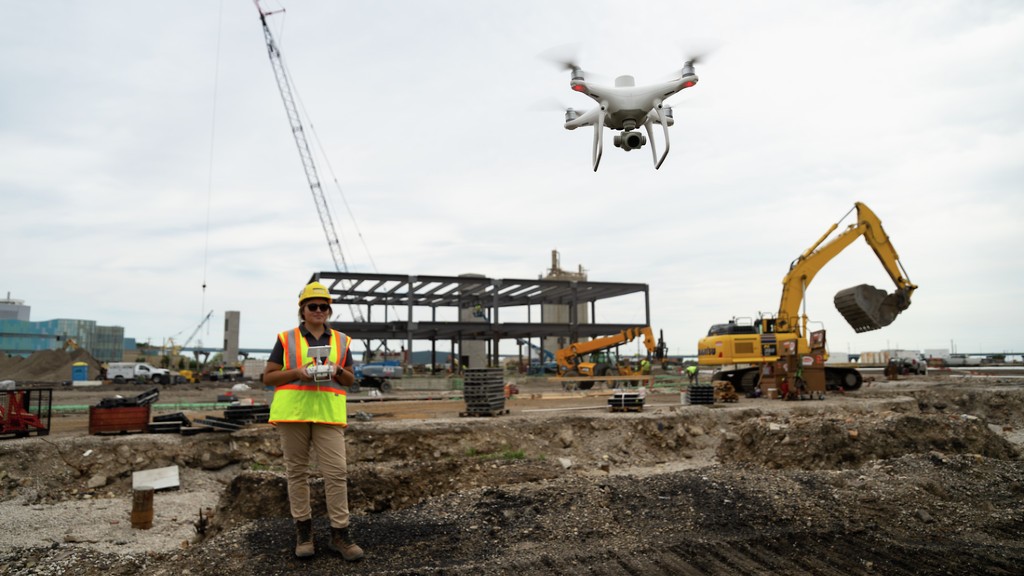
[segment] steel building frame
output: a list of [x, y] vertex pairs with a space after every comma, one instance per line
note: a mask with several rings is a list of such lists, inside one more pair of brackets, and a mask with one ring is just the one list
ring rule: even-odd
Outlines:
[[[414, 340], [463, 342], [461, 341], [491, 341], [490, 360], [496, 364], [498, 359], [498, 342], [503, 339], [560, 338], [568, 343], [617, 333], [637, 323], [579, 323], [578, 312], [580, 305], [589, 305], [590, 318], [595, 318], [598, 301], [643, 293], [645, 325], [650, 325], [649, 285], [637, 283], [618, 283], [540, 279], [496, 279], [473, 275], [459, 276], [423, 276], [325, 271], [313, 274], [309, 281], [319, 281], [329, 288], [336, 305], [349, 307], [355, 320], [339, 327], [355, 340], [404, 340], [409, 351]], [[472, 321], [437, 321], [437, 311], [444, 308], [472, 309], [480, 315]], [[543, 317], [543, 305], [563, 305], [568, 307], [569, 323], [547, 323]], [[525, 307], [527, 322], [501, 322], [502, 310]], [[389, 318], [389, 310], [406, 309], [406, 320]], [[537, 320], [533, 319], [533, 307], [538, 307]]]

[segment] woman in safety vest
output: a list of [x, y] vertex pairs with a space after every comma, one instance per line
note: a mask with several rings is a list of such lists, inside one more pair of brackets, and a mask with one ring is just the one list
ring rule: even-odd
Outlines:
[[[296, 523], [296, 557], [307, 558], [314, 555], [309, 479], [309, 459], [311, 450], [315, 450], [324, 481], [331, 536], [327, 546], [348, 561], [363, 559], [364, 552], [350, 537], [347, 483], [347, 467], [344, 431], [347, 426], [346, 388], [354, 384], [353, 363], [350, 347], [351, 338], [329, 326], [331, 296], [327, 288], [318, 281], [307, 285], [299, 295], [299, 327], [279, 333], [262, 378], [264, 384], [275, 389], [269, 420], [279, 431], [287, 477], [290, 512]], [[330, 354], [318, 355], [310, 352], [310, 348], [330, 346]]]

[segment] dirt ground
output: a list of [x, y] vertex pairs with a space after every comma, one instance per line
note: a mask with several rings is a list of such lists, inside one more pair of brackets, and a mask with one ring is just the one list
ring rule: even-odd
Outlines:
[[[564, 393], [554, 383], [518, 379], [519, 394], [505, 403], [508, 413], [485, 417], [462, 417], [467, 405], [456, 390], [406, 390], [374, 399], [365, 392], [352, 396], [348, 445], [353, 531], [368, 557], [349, 565], [327, 550], [327, 524], [321, 503], [316, 507], [317, 556], [302, 562], [292, 556], [293, 534], [275, 431], [268, 425], [250, 425], [241, 430], [188, 436], [159, 434], [89, 435], [87, 411], [60, 412], [48, 436], [0, 440], [0, 568], [0, 574], [171, 575], [334, 573], [386, 575], [439, 574], [1019, 574], [1024, 558], [1024, 375], [935, 374], [910, 380], [869, 382], [860, 391], [801, 402], [741, 398], [736, 404], [684, 405], [676, 388], [656, 388], [639, 412], [609, 412], [607, 391]], [[174, 465], [180, 469], [180, 488], [156, 493], [152, 529], [130, 528], [132, 472]], [[194, 417], [218, 412], [201, 407], [227, 391], [221, 384], [160, 387], [159, 412], [185, 411]], [[58, 385], [53, 393], [56, 406], [88, 406], [114, 394], [133, 396], [145, 388], [74, 388]], [[266, 391], [234, 391], [241, 400], [265, 401]], [[313, 480], [314, 500], [322, 503], [322, 481]]]

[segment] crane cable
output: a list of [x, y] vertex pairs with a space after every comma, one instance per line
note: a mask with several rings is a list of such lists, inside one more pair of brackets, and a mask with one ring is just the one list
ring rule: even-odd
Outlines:
[[371, 267], [375, 273], [379, 273], [378, 269], [360, 228], [345, 194], [336, 176], [327, 156], [314, 125], [310, 124], [310, 129], [312, 133], [318, 149], [330, 174], [333, 183], [340, 196], [342, 202], [355, 230], [357, 235], [370, 263]]
[[[293, 134], [306, 170], [306, 174], [329, 246], [331, 249], [336, 271], [341, 272], [348, 272], [349, 268], [342, 244], [334, 226], [333, 211], [323, 190], [319, 176], [316, 171], [316, 162], [305, 135], [305, 126], [308, 122], [308, 114], [305, 110], [301, 97], [290, 81], [291, 75], [283, 56], [266, 22], [265, 14], [261, 11], [265, 35], [270, 51], [270, 59], [277, 75], [278, 86], [281, 93], [289, 120], [293, 125]], [[358, 308], [350, 302], [348, 307], [354, 321], [365, 322]]]
[[[372, 254], [360, 228], [342, 187], [335, 174], [314, 126], [310, 123], [310, 129], [319, 152], [324, 159], [327, 170], [344, 206], [346, 211], [369, 262], [373, 273], [380, 274]], [[391, 309], [395, 316], [395, 318], [399, 318], [398, 309], [395, 305], [391, 305]]]
[[[367, 244], [342, 187], [339, 182], [314, 125], [310, 119], [302, 98], [296, 87], [292, 85], [291, 90], [295, 97], [301, 116], [305, 118], [324, 164], [330, 176], [335, 188], [338, 192], [347, 214], [355, 230], [373, 271], [379, 273], [376, 264]], [[283, 22], [275, 36], [279, 45], [283, 45]], [[282, 55], [281, 60], [281, 66], [286, 69], [286, 74], [291, 77], [291, 73]], [[288, 14], [282, 8], [282, 14]]]
[[[363, 251], [367, 253], [367, 258], [370, 262], [370, 267], [374, 274], [381, 274], [377, 269], [377, 263], [374, 259], [374, 255], [370, 251], [370, 247], [367, 243], [367, 239], [362, 235], [362, 231], [359, 227], [359, 223], [356, 219], [351, 207], [338, 179], [324, 149], [324, 145], [312, 124], [309, 124], [309, 131], [313, 133], [313, 138], [316, 142], [316, 148], [324, 159], [324, 164], [327, 165], [327, 170], [331, 175], [331, 179], [334, 183], [334, 187], [341, 199], [341, 203], [345, 206], [345, 210], [359, 240]], [[398, 318], [398, 308], [392, 303], [391, 310], [395, 318]]]
[[219, 81], [219, 70], [221, 54], [221, 43], [223, 24], [223, 0], [219, 3], [217, 30], [216, 53], [214, 61], [213, 97], [211, 118], [209, 160], [208, 165], [207, 188], [207, 198], [202, 278], [202, 293], [200, 311], [201, 318], [206, 310], [206, 295], [210, 237], [210, 228], [213, 187], [213, 181], [215, 146], [217, 108]]
[[[339, 182], [332, 165], [317, 132], [314, 124], [309, 120], [310, 116], [307, 111], [302, 98], [296, 87], [292, 85], [291, 90], [295, 98], [300, 115], [305, 118], [319, 153], [343, 204], [346, 212], [366, 255], [372, 269], [374, 273], [379, 273], [375, 261], [344, 191]], [[285, 68], [287, 76], [291, 77], [291, 73], [282, 56], [281, 65]], [[392, 305], [392, 312], [398, 317], [398, 309]], [[338, 249], [343, 254], [342, 248], [339, 244]], [[329, 207], [332, 212], [337, 212]], [[344, 265], [347, 269], [347, 261]], [[282, 40], [278, 39], [279, 45]]]

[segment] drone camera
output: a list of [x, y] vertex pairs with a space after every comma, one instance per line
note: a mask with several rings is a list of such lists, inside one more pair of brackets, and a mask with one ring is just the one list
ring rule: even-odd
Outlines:
[[626, 131], [614, 136], [614, 145], [627, 151], [638, 149], [645, 145], [648, 142], [646, 136], [638, 132]]

